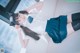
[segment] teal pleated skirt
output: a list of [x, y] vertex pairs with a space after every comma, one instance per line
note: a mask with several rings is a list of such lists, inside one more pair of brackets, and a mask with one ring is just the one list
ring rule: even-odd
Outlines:
[[60, 16], [56, 18], [51, 18], [51, 19], [47, 21], [46, 30], [45, 30], [52, 39], [54, 43], [60, 43], [66, 38], [67, 34], [67, 16]]

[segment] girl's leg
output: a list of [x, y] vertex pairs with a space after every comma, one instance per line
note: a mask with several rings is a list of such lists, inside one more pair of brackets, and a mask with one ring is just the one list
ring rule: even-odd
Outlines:
[[80, 20], [79, 20], [72, 22], [72, 26], [75, 32], [76, 31], [80, 29]]
[[77, 21], [75, 20], [80, 20], [80, 12], [76, 13], [74, 13], [70, 16], [72, 17], [72, 22]]
[[73, 28], [71, 23], [70, 23], [68, 24], [67, 25], [67, 35], [69, 35], [73, 33], [74, 32], [75, 32]]
[[67, 21], [68, 19], [67, 23], [70, 23], [75, 21], [80, 20], [80, 12], [76, 13], [75, 13], [67, 15]]
[[71, 14], [67, 15], [67, 23], [71, 23], [72, 21]]
[[67, 16], [67, 20], [69, 21], [66, 22], [70, 24], [67, 24], [67, 31], [68, 35], [74, 32], [75, 31], [79, 30], [80, 28], [80, 12], [76, 13], [70, 14]]
[[67, 35], [69, 35], [76, 31], [80, 29], [80, 21], [74, 21], [74, 22], [67, 24]]

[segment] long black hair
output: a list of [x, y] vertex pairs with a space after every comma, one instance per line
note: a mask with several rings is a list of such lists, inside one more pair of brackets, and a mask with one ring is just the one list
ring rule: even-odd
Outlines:
[[[19, 14], [17, 13], [12, 13], [12, 15], [11, 15], [13, 18], [13, 22], [11, 22], [12, 27], [13, 26], [18, 25], [20, 25], [20, 26], [22, 29], [25, 35], [29, 36], [36, 40], [39, 40], [41, 38], [38, 36], [39, 34], [33, 31], [27, 27], [21, 25], [19, 23], [19, 22], [15, 20], [19, 18], [17, 18]], [[25, 14], [29, 14], [28, 13], [27, 11], [19, 11], [19, 13]]]

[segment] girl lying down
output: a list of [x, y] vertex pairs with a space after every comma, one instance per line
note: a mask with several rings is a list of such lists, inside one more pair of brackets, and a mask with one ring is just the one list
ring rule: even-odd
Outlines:
[[[69, 35], [80, 29], [80, 12], [75, 13], [66, 15], [60, 15], [59, 17], [53, 18], [52, 17], [49, 21], [48, 19], [45, 30], [51, 38], [52, 38], [53, 42], [58, 43], [60, 43]], [[38, 34], [36, 33], [36, 35], [40, 35]], [[32, 35], [34, 36], [33, 33]], [[21, 18], [21, 20], [22, 20], [22, 19]], [[23, 22], [24, 22], [24, 21], [23, 20]]]
[[[10, 13], [10, 14], [13, 18], [13, 20], [10, 25], [15, 27], [17, 30], [19, 34], [19, 39], [21, 43], [22, 47], [22, 48], [26, 48], [29, 41], [30, 40], [25, 38], [27, 38], [26, 35], [31, 37], [35, 40], [39, 40], [41, 38], [38, 36], [39, 34], [35, 32], [28, 28], [29, 27], [24, 26], [25, 18], [26, 20], [26, 15], [32, 14], [33, 13], [37, 13], [41, 10], [43, 5], [43, 1], [39, 1], [41, 2], [38, 2], [35, 4], [26, 9], [22, 11], [20, 11], [17, 13]], [[24, 31], [24, 35], [23, 33]]]
[[[56, 17], [56, 18], [52, 18], [50, 20], [47, 20], [46, 28], [45, 28], [45, 32], [47, 32], [50, 38], [51, 37], [54, 43], [61, 43], [69, 35], [80, 29], [80, 12], [74, 13], [73, 14], [68, 14], [68, 15], [60, 15], [59, 17]], [[38, 36], [39, 34], [35, 32], [32, 31], [26, 27], [23, 26], [23, 24], [26, 17], [25, 17], [25, 15], [31, 14], [30, 13], [34, 13], [35, 11], [40, 11], [43, 5], [43, 2], [40, 2], [27, 9], [22, 11], [19, 11], [19, 13], [17, 13], [16, 21], [18, 22], [17, 25], [14, 25], [17, 26], [18, 28], [24, 28], [24, 29], [22, 29], [25, 32], [26, 35], [29, 35], [31, 37], [35, 39], [36, 38], [36, 40], [39, 40], [41, 38]], [[24, 45], [27, 45], [26, 43]], [[25, 42], [25, 41], [22, 41]], [[35, 36], [35, 35], [37, 35]], [[33, 10], [34, 9], [34, 10]], [[25, 29], [26, 28], [26, 29]], [[24, 30], [25, 29], [25, 30]], [[27, 29], [27, 30], [26, 29]], [[26, 31], [26, 32], [25, 31]], [[37, 37], [37, 38], [36, 37]]]

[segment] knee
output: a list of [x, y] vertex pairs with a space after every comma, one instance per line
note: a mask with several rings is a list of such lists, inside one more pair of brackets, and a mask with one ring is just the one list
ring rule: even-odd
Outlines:
[[77, 21], [72, 22], [72, 26], [75, 31], [79, 30], [80, 28], [80, 21], [79, 20]]

